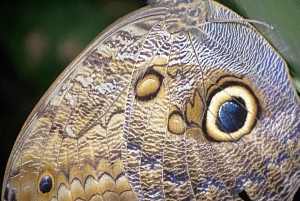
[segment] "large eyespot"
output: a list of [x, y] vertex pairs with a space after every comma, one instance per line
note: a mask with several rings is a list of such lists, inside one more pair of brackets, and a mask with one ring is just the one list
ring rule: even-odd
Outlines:
[[161, 88], [163, 77], [160, 73], [152, 69], [152, 70], [147, 71], [138, 81], [136, 84], [135, 91], [136, 89], [136, 98], [139, 100], [147, 101], [151, 100], [156, 97]]
[[50, 192], [53, 188], [54, 184], [54, 182], [52, 174], [46, 171], [46, 172], [41, 175], [39, 181], [39, 192], [42, 194], [46, 194]]
[[209, 99], [204, 128], [209, 136], [214, 139], [220, 141], [231, 141], [240, 139], [244, 135], [250, 133], [256, 121], [256, 117], [258, 112], [258, 108], [256, 99], [250, 89], [242, 84], [240, 85], [228, 85], [222, 90], [219, 88], [213, 93]]

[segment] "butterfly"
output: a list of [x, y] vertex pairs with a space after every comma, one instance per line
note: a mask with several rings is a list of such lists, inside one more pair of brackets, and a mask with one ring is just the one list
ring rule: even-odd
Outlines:
[[25, 123], [16, 141], [8, 163], [3, 184], [2, 201], [27, 200], [210, 200], [291, 200], [300, 184], [299, 147], [300, 127], [300, 102], [290, 82], [285, 62], [264, 38], [245, 20], [232, 11], [218, 3], [207, 0], [152, 0], [147, 7], [138, 10], [113, 24], [98, 36], [62, 73], [42, 98]]

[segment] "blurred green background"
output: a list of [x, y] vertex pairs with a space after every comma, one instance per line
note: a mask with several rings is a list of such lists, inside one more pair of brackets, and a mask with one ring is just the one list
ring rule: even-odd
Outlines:
[[[9, 0], [0, 2], [0, 80], [1, 84], [0, 89], [1, 98], [0, 111], [0, 147], [1, 155], [0, 178], [1, 185], [7, 160], [15, 140], [25, 120], [35, 105], [55, 79], [72, 60], [105, 28], [117, 19], [134, 10], [146, 6], [146, 0], [66, 0], [62, 1], [56, 0], [49, 1], [35, 0]], [[299, 82], [300, 68], [300, 21], [300, 3], [296, 0], [220, 0], [221, 3], [230, 7], [246, 18], [259, 20], [275, 26], [274, 31], [261, 25], [256, 25], [260, 30], [284, 56], [291, 68], [291, 73], [295, 76], [294, 82], [296, 87]]]

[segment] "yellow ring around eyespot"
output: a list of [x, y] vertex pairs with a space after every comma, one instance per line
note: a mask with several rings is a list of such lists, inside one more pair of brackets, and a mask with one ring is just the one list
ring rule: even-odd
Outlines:
[[161, 84], [160, 82], [161, 82], [159, 78], [156, 75], [150, 74], [148, 75], [147, 75], [138, 82], [136, 89], [136, 95], [139, 97], [145, 97], [152, 94], [156, 93], [159, 89]]
[[[241, 86], [235, 85], [237, 86], [230, 86], [219, 92], [214, 95], [210, 102], [207, 113], [206, 122], [206, 129], [209, 136], [216, 140], [221, 141], [231, 141], [240, 139], [244, 134], [249, 134], [255, 121], [257, 114], [258, 108], [256, 104], [256, 101], [252, 94], [245, 88]], [[222, 132], [216, 125], [218, 113], [220, 107], [224, 102], [229, 101], [233, 99], [233, 97], [241, 98], [245, 101], [245, 106], [248, 112], [245, 122], [242, 128], [235, 132], [229, 133]]]
[[[46, 171], [41, 174], [40, 174], [37, 186], [38, 190], [39, 193], [44, 196], [47, 195], [53, 190], [55, 182], [54, 184], [54, 178], [52, 174], [51, 172], [50, 174], [50, 172], [46, 170]], [[44, 177], [45, 176], [49, 176], [51, 178], [52, 182], [52, 186], [51, 190], [47, 193], [42, 193], [40, 190], [39, 185], [41, 181]]]
[[176, 113], [172, 113], [169, 118], [168, 123], [168, 127], [169, 131], [173, 133], [174, 134], [178, 134], [176, 135], [183, 134], [185, 131], [185, 123], [181, 115]]

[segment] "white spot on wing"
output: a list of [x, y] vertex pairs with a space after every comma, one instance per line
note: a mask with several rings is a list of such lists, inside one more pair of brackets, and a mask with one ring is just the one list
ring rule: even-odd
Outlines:
[[67, 102], [67, 104], [69, 104], [73, 109], [77, 104], [77, 97], [70, 94], [71, 93], [66, 93], [65, 97], [64, 97]]
[[99, 93], [103, 95], [107, 95], [113, 93], [121, 88], [121, 87], [117, 81], [113, 80], [113, 82], [102, 83], [96, 86], [95, 87], [94, 89]]
[[93, 78], [91, 77], [85, 77], [82, 75], [80, 75], [76, 77], [75, 80], [81, 83], [83, 87], [87, 87], [92, 84], [93, 80]]
[[73, 137], [77, 137], [77, 136], [72, 129], [70, 125], [67, 125], [66, 128], [66, 132], [68, 136]]

